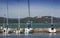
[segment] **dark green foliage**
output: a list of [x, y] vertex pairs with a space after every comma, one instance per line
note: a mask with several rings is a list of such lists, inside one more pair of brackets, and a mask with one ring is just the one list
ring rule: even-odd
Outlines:
[[[42, 18], [33, 17], [33, 19], [31, 16], [29, 20], [29, 17], [23, 18], [20, 19], [20, 23], [24, 23], [28, 22], [28, 20], [34, 21], [32, 22], [35, 23], [51, 23], [51, 16], [42, 16]], [[8, 18], [8, 23], [18, 23], [18, 18]], [[56, 23], [60, 23], [60, 18], [53, 17], [53, 22]], [[5, 23], [6, 23], [7, 19], [7, 18], [0, 17], [0, 23]], [[5, 18], [5, 22], [4, 21]]]

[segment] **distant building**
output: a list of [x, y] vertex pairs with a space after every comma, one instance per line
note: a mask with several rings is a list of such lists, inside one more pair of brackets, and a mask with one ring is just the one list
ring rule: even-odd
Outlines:
[[36, 18], [42, 18], [42, 16], [36, 16]]

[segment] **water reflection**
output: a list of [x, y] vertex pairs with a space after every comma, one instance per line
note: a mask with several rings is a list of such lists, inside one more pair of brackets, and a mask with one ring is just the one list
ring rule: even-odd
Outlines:
[[26, 38], [31, 38], [32, 34], [27, 34], [23, 37]]
[[56, 35], [56, 33], [49, 33], [49, 36]]
[[56, 37], [56, 33], [49, 33], [49, 37], [52, 38], [56, 38], [55, 35]]
[[60, 34], [58, 33], [59, 34], [53, 33], [42, 33], [38, 34], [27, 34], [29, 35], [22, 34], [18, 35], [20, 34], [7, 34], [3, 35], [5, 34], [0, 34], [0, 38], [60, 38]]

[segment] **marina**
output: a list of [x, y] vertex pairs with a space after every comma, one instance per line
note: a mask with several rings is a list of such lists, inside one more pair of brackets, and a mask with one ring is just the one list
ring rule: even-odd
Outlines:
[[60, 16], [59, 18], [60, 14], [59, 17], [57, 14], [56, 16], [57, 12], [59, 15], [58, 11], [59, 13], [60, 11], [59, 12], [57, 7], [58, 6], [60, 5], [57, 5], [56, 6], [56, 1], [52, 0], [42, 0], [44, 1], [40, 0], [1, 0], [0, 7], [0, 38], [60, 38]]

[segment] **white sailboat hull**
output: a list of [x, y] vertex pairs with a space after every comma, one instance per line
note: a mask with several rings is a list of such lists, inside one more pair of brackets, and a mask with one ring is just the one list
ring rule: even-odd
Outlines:
[[53, 30], [50, 28], [47, 30], [51, 33], [55, 33], [56, 31], [55, 27]]
[[9, 27], [8, 29], [6, 28], [3, 29], [3, 34], [7, 34], [11, 31], [12, 31]]
[[7, 28], [3, 28], [3, 34], [7, 34], [8, 33]]
[[30, 33], [29, 32], [33, 29], [31, 28], [25, 28], [25, 32], [24, 32], [26, 35]]
[[20, 30], [15, 30], [17, 31], [13, 31], [15, 32], [13, 33], [20, 34]]

